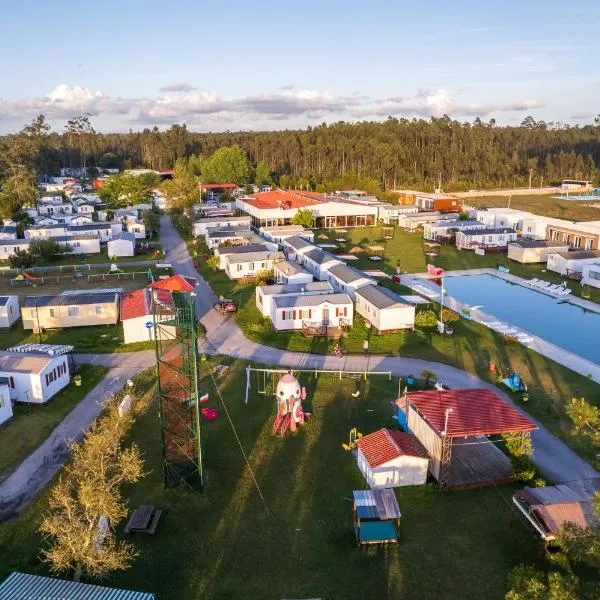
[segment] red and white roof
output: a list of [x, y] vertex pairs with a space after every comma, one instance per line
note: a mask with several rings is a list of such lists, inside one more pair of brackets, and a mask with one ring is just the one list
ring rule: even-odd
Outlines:
[[120, 308], [122, 321], [149, 315], [151, 314], [150, 292], [146, 287], [141, 289], [126, 293], [122, 296]]
[[152, 289], [163, 289], [171, 291], [181, 291], [190, 292], [194, 290], [196, 283], [196, 279], [177, 274], [168, 278], [159, 280], [146, 286]]
[[404, 432], [383, 428], [375, 432], [365, 435], [356, 442], [358, 447], [361, 451], [371, 468], [376, 468], [390, 461], [403, 456], [409, 456], [426, 459], [428, 458], [427, 453], [418, 441], [414, 435]]

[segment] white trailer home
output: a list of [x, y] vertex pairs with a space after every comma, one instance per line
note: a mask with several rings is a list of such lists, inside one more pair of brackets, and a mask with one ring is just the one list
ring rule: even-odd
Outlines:
[[301, 266], [294, 262], [283, 260], [274, 265], [273, 269], [275, 282], [282, 284], [305, 284], [313, 281], [313, 275]]
[[492, 248], [503, 248], [507, 247], [508, 243], [516, 241], [517, 235], [515, 230], [508, 228], [500, 228], [498, 229], [488, 229], [480, 230], [460, 231], [456, 233], [456, 247], [459, 249]]
[[135, 247], [136, 243], [134, 233], [122, 232], [113, 236], [112, 239], [107, 242], [107, 250], [109, 258], [116, 257], [133, 257], [135, 254]]
[[336, 292], [341, 293], [347, 293], [353, 300], [355, 296], [356, 290], [367, 285], [376, 284], [375, 280], [371, 279], [360, 270], [350, 267], [344, 264], [340, 264], [329, 269], [328, 280]]
[[333, 290], [328, 282], [324, 281], [317, 281], [304, 284], [278, 284], [267, 286], [257, 286], [255, 292], [255, 299], [257, 308], [263, 316], [267, 317], [273, 320], [272, 316], [273, 308], [273, 299], [280, 297], [303, 295], [309, 296], [316, 295], [332, 294]]
[[8, 379], [9, 394], [11, 399], [18, 402], [37, 404], [44, 404], [69, 383], [70, 379], [70, 371], [68, 353], [73, 347], [61, 346], [51, 346], [43, 345], [31, 345], [35, 350], [26, 350], [28, 345], [20, 346], [7, 350], [0, 351], [0, 376]]
[[314, 234], [312, 230], [303, 227], [299, 225], [284, 225], [280, 226], [268, 226], [260, 227], [259, 234], [265, 238], [276, 243], [280, 243], [287, 238], [295, 236], [302, 238], [310, 242], [314, 242]]
[[0, 297], [0, 329], [9, 329], [20, 318], [19, 297], [15, 295], [5, 295]]
[[344, 262], [333, 255], [318, 248], [313, 248], [305, 253], [303, 257], [303, 263], [306, 269], [312, 273], [315, 278], [321, 281], [329, 280], [329, 271], [333, 266], [345, 264]]
[[413, 434], [400, 431], [383, 428], [375, 432], [365, 435], [357, 441], [357, 464], [364, 476], [368, 485], [372, 488], [387, 488], [411, 485], [425, 485], [427, 477], [429, 461], [427, 452]]
[[17, 239], [17, 229], [16, 225], [12, 224], [4, 224], [0, 226], [0, 240], [6, 240]]
[[224, 270], [226, 267], [228, 256], [238, 254], [264, 253], [269, 251], [269, 248], [264, 244], [248, 244], [250, 245], [238, 246], [228, 246], [218, 247], [214, 249], [214, 255], [219, 257], [219, 269]]
[[588, 263], [583, 266], [582, 272], [582, 276], [581, 285], [589, 285], [593, 287], [600, 288], [600, 258], [595, 262]]
[[533, 263], [542, 263], [547, 262], [549, 254], [568, 252], [570, 247], [557, 241], [521, 238], [516, 241], [508, 244], [508, 258], [524, 264]]
[[271, 319], [276, 330], [280, 331], [309, 329], [346, 328], [353, 324], [353, 304], [348, 294], [335, 294], [311, 295], [300, 294], [273, 298], [272, 302], [273, 308], [271, 315]]
[[315, 249], [319, 249], [316, 245], [301, 237], [297, 236], [292, 236], [283, 240], [282, 243], [285, 253], [289, 260], [295, 260], [298, 264], [303, 265], [304, 263], [304, 255], [308, 252]]
[[381, 332], [414, 328], [415, 312], [415, 306], [404, 301], [391, 290], [377, 285], [367, 285], [356, 290], [355, 295], [355, 309], [376, 331]]
[[272, 270], [275, 263], [285, 259], [285, 255], [281, 252], [263, 252], [261, 253], [252, 253], [248, 254], [242, 253], [229, 255], [226, 260], [225, 271], [228, 277], [233, 280], [248, 277], [252, 277], [261, 272]]
[[10, 398], [10, 382], [8, 378], [4, 377], [0, 377], [0, 427], [4, 424], [8, 423], [12, 418], [13, 414], [12, 406], [12, 402]]
[[26, 239], [4, 240], [0, 238], [0, 261], [8, 261], [9, 257], [15, 254], [16, 250], [24, 251], [28, 251], [30, 247], [30, 240]]
[[207, 231], [211, 229], [229, 228], [240, 227], [244, 229], [250, 229], [251, 221], [251, 216], [215, 216], [213, 217], [201, 218], [193, 222], [193, 235], [197, 237], [206, 235]]
[[485, 224], [475, 220], [443, 220], [432, 223], [425, 223], [423, 227], [423, 238], [427, 240], [448, 239], [452, 237], [453, 233], [460, 231], [481, 230], [487, 229]]
[[588, 251], [576, 251], [548, 254], [547, 269], [565, 276], [569, 276], [578, 274], [582, 274], [585, 266], [597, 263], [600, 257], [600, 250], [592, 250]]
[[76, 255], [91, 254], [100, 254], [100, 242], [99, 238], [93, 235], [85, 234], [78, 234], [76, 235], [72, 235], [56, 237], [53, 238], [63, 249], [68, 248], [68, 254]]

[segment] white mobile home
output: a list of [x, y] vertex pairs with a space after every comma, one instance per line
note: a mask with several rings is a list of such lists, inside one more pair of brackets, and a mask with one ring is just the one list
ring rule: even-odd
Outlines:
[[226, 258], [225, 272], [230, 279], [238, 279], [254, 276], [261, 272], [272, 270], [275, 263], [285, 259], [283, 252], [270, 252], [254, 253], [247, 253], [231, 254]]
[[95, 235], [78, 234], [76, 235], [70, 235], [51, 238], [54, 240], [64, 249], [66, 248], [70, 249], [66, 253], [74, 255], [91, 254], [100, 254], [100, 240]]
[[416, 206], [398, 205], [394, 204], [382, 203], [377, 205], [379, 213], [378, 214], [378, 218], [383, 220], [384, 224], [390, 224], [397, 223], [405, 216], [418, 213], [418, 207]]
[[333, 266], [345, 264], [333, 255], [317, 248], [313, 248], [305, 253], [303, 257], [303, 261], [305, 268], [313, 274], [315, 278], [321, 281], [327, 280], [329, 276], [329, 271]]
[[364, 476], [368, 485], [372, 488], [387, 488], [411, 485], [422, 485], [426, 483], [429, 461], [428, 454], [413, 434], [394, 430], [383, 428], [375, 432], [365, 435], [357, 441], [357, 464]]
[[497, 229], [488, 229], [480, 230], [460, 231], [456, 233], [456, 248], [461, 249], [488, 248], [505, 248], [511, 242], [516, 241], [517, 235], [515, 230], [508, 228], [501, 228]]
[[196, 220], [193, 224], [193, 235], [197, 237], [206, 235], [207, 231], [211, 229], [229, 228], [240, 227], [244, 229], [250, 229], [251, 221], [251, 217], [247, 216], [213, 216]]
[[450, 239], [454, 233], [459, 231], [480, 230], [487, 229], [485, 224], [475, 220], [448, 220], [450, 219], [429, 223], [425, 223], [423, 227], [423, 237], [424, 239], [433, 241], [439, 239]]
[[261, 243], [261, 238], [249, 229], [242, 227], [228, 227], [226, 228], [220, 228], [208, 229], [205, 238], [206, 245], [211, 249], [216, 248], [225, 243], [233, 245], [246, 245], [256, 243]]
[[488, 208], [471, 211], [471, 217], [484, 224], [486, 228], [493, 229], [509, 228], [512, 229], [521, 229], [523, 220], [535, 216], [528, 212], [509, 208]]
[[0, 377], [8, 379], [9, 394], [11, 399], [18, 402], [37, 404], [44, 404], [68, 384], [70, 380], [70, 373], [68, 355], [64, 354], [52, 355], [46, 352], [36, 351], [21, 351], [16, 349], [0, 351]]
[[303, 295], [309, 296], [316, 295], [332, 294], [333, 290], [328, 282], [324, 281], [317, 281], [304, 284], [278, 284], [267, 286], [257, 286], [255, 292], [255, 299], [257, 308], [261, 313], [264, 316], [272, 319], [273, 303], [273, 299], [279, 297]]
[[404, 301], [396, 294], [386, 288], [376, 285], [367, 285], [356, 290], [355, 295], [355, 309], [376, 331], [381, 332], [414, 328], [415, 312], [415, 306]]
[[124, 225], [126, 232], [130, 233], [134, 235], [135, 239], [146, 239], [146, 229], [145, 225], [142, 220], [135, 218], [129, 218], [125, 221]]
[[275, 283], [288, 284], [299, 284], [308, 283], [313, 281], [313, 277], [311, 273], [296, 263], [285, 260], [283, 260], [273, 265]]
[[12, 224], [5, 224], [0, 226], [0, 240], [6, 240], [17, 239], [17, 229], [16, 225]]
[[290, 237], [297, 236], [310, 242], [314, 242], [314, 232], [299, 225], [283, 225], [281, 226], [268, 226], [260, 227], [259, 232], [265, 238], [277, 243], [281, 243], [284, 240]]
[[584, 265], [582, 271], [582, 276], [581, 285], [589, 285], [593, 287], [600, 288], [600, 258], [598, 261], [590, 263]]
[[9, 329], [20, 318], [19, 297], [15, 295], [6, 295], [4, 296], [0, 296], [0, 329]]
[[4, 377], [0, 377], [0, 427], [4, 424], [11, 420], [13, 415], [12, 404], [10, 397], [10, 382], [8, 378]]
[[68, 235], [68, 228], [67, 224], [51, 223], [53, 224], [37, 225], [27, 227], [24, 231], [24, 235], [25, 239], [29, 239], [40, 238], [44, 239], [54, 237], [63, 237]]
[[28, 251], [30, 247], [30, 240], [26, 239], [4, 240], [0, 239], [0, 261], [8, 261], [9, 257], [15, 254], [16, 250], [24, 251]]
[[[97, 222], [83, 225], [72, 225], [67, 228], [67, 235], [77, 235], [79, 234], [92, 235], [96, 237], [102, 242], [106, 242], [111, 239], [114, 233], [113, 224], [109, 223]], [[121, 231], [122, 229], [121, 225], [118, 223], [117, 232]]]
[[336, 292], [341, 293], [347, 293], [353, 300], [355, 296], [356, 290], [367, 285], [376, 284], [374, 280], [370, 278], [361, 271], [343, 264], [339, 264], [329, 269], [328, 280]]
[[126, 232], [122, 232], [115, 235], [108, 241], [107, 246], [108, 258], [116, 257], [131, 257], [135, 255], [135, 235], [132, 233]]
[[292, 236], [281, 241], [288, 260], [294, 260], [303, 266], [304, 260], [304, 255], [311, 250], [318, 249], [316, 245], [298, 236]]
[[508, 258], [524, 264], [529, 263], [542, 263], [547, 262], [549, 254], [556, 253], [569, 252], [569, 246], [559, 243], [561, 242], [525, 238], [521, 238], [514, 242], [508, 244]]
[[548, 254], [547, 269], [565, 276], [577, 274], [582, 274], [585, 266], [597, 263], [600, 257], [600, 251], [596, 250], [589, 251], [578, 251], [558, 253]]
[[226, 268], [228, 256], [238, 254], [264, 253], [270, 251], [266, 244], [248, 244], [250, 245], [238, 246], [225, 246], [214, 248], [214, 254], [219, 257], [219, 269], [223, 270]]
[[351, 326], [353, 321], [353, 302], [347, 294], [335, 294], [309, 295], [302, 294], [293, 296], [275, 297], [272, 301], [273, 308], [271, 315], [271, 319], [276, 330], [280, 331], [291, 330], [300, 330], [306, 327], [317, 328], [341, 328]]

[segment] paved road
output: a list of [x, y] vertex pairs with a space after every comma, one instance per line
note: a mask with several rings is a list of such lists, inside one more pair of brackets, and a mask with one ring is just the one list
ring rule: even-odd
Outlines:
[[10, 518], [28, 506], [37, 493], [43, 489], [54, 477], [68, 456], [68, 441], [79, 439], [101, 412], [107, 399], [122, 388], [126, 381], [139, 372], [137, 357], [133, 354], [122, 356], [118, 367], [111, 368], [101, 383], [91, 390], [85, 397], [65, 418], [42, 444], [20, 464], [18, 468], [0, 485], [0, 521]]

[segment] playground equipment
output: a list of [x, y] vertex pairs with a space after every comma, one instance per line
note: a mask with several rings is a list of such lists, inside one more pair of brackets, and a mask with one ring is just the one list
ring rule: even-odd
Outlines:
[[502, 383], [508, 387], [511, 391], [516, 392], [527, 392], [527, 387], [524, 383], [519, 373], [514, 372], [508, 377], [502, 379]]
[[213, 304], [213, 308], [223, 314], [232, 314], [238, 311], [236, 304], [230, 299], [223, 299]]
[[357, 428], [353, 427], [349, 433], [349, 444], [342, 444], [343, 450], [348, 451], [353, 450], [356, 446], [357, 441], [362, 438], [362, 433], [358, 432]]
[[212, 421], [216, 420], [219, 415], [218, 410], [214, 408], [202, 408], [201, 411], [202, 416], [208, 421]]
[[26, 282], [34, 287], [38, 287], [37, 286], [39, 279], [25, 271], [22, 274], [23, 278]]
[[306, 398], [306, 393], [305, 388], [301, 388], [297, 379], [291, 373], [287, 373], [282, 376], [277, 385], [275, 393], [277, 405], [277, 414], [273, 426], [273, 434], [277, 433], [281, 436], [285, 435], [287, 430], [294, 432], [298, 425], [303, 425], [307, 415], [304, 411], [301, 401]]

